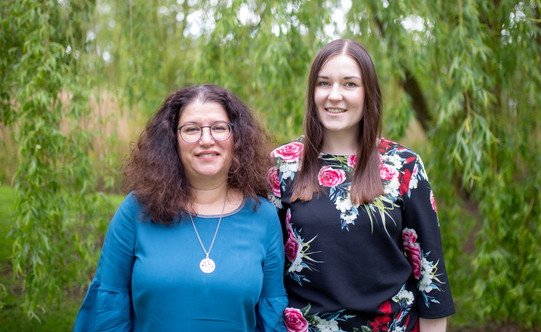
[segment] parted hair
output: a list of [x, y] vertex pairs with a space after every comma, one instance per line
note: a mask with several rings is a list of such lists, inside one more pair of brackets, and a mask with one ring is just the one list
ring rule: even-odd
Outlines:
[[359, 129], [357, 160], [356, 166], [352, 176], [350, 196], [353, 204], [365, 204], [370, 203], [378, 196], [384, 193], [383, 185], [380, 176], [378, 141], [381, 131], [382, 99], [376, 71], [372, 60], [366, 49], [359, 43], [350, 39], [337, 39], [324, 46], [317, 54], [312, 63], [308, 79], [306, 106], [304, 122], [305, 131], [304, 138], [304, 146], [301, 167], [298, 177], [296, 177], [291, 201], [297, 200], [306, 201], [312, 199], [313, 195], [320, 193], [318, 182], [319, 162], [318, 157], [321, 151], [324, 139], [322, 126], [314, 98], [314, 92], [320, 70], [331, 58], [337, 55], [347, 55], [356, 61], [361, 69], [362, 81], [365, 94], [362, 119], [359, 124]]
[[180, 116], [187, 105], [197, 101], [202, 103], [213, 102], [220, 104], [224, 109], [233, 125], [231, 137], [233, 141], [232, 163], [228, 173], [228, 185], [238, 190], [246, 197], [251, 197], [259, 203], [258, 195], [265, 197], [267, 193], [266, 174], [269, 167], [269, 139], [254, 117], [250, 109], [230, 91], [218, 86], [209, 84], [183, 88], [174, 92], [168, 97], [149, 121], [132, 150], [124, 171], [127, 191], [133, 193], [143, 207], [146, 215], [155, 223], [171, 224], [184, 213], [191, 212], [193, 201], [192, 189], [179, 156], [177, 128]]

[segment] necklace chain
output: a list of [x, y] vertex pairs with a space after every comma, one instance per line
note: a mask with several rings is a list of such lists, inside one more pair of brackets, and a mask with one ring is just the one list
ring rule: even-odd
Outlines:
[[192, 224], [195, 231], [200, 244], [202, 248], [206, 255], [206, 258], [209, 258], [209, 255], [211, 251], [217, 235], [223, 215], [223, 211], [224, 212], [227, 199], [227, 190], [225, 195], [224, 202], [220, 216], [216, 230], [208, 252], [206, 250], [203, 244], [192, 217], [191, 214], [188, 214], [190, 218]]

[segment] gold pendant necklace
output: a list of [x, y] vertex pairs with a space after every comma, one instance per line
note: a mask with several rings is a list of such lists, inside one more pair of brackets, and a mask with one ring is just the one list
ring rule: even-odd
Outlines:
[[224, 212], [227, 199], [227, 190], [225, 195], [224, 202], [216, 230], [212, 241], [209, 250], [207, 251], [204, 246], [199, 235], [196, 227], [192, 217], [190, 214], [188, 214], [200, 244], [202, 248], [206, 255], [206, 257], [200, 261], [199, 268], [200, 266], [201, 271], [208, 274], [214, 272], [216, 266], [214, 261], [208, 257], [211, 251], [217, 235]]

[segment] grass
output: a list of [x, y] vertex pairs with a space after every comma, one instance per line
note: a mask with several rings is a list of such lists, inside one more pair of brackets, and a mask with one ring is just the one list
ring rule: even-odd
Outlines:
[[[28, 318], [22, 309], [22, 304], [24, 300], [24, 291], [22, 288], [22, 281], [13, 277], [12, 266], [10, 260], [12, 249], [13, 239], [7, 236], [11, 229], [13, 220], [11, 216], [14, 197], [15, 193], [12, 188], [5, 186], [0, 186], [0, 332], [6, 331], [72, 331], [73, 327], [79, 308], [82, 303], [85, 294], [77, 292], [64, 296], [64, 302], [45, 309], [45, 312], [36, 312], [40, 317], [40, 321]], [[120, 202], [121, 197], [115, 194], [112, 200], [117, 207]]]

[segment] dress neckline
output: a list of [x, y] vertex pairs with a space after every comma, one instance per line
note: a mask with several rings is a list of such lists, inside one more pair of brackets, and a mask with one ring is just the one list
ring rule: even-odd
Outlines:
[[[247, 198], [245, 197], [244, 196], [243, 200], [239, 206], [233, 210], [229, 212], [223, 214], [222, 217], [227, 217], [233, 215], [237, 213], [243, 209], [247, 201]], [[197, 214], [193, 217], [209, 219], [214, 218], [219, 218], [220, 216], [220, 214]]]

